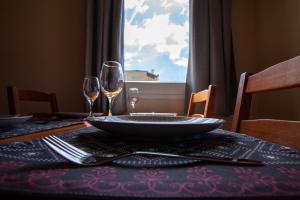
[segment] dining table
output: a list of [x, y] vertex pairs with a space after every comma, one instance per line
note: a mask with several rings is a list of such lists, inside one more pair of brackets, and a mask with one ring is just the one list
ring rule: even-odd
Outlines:
[[[149, 139], [121, 137], [116, 137], [108, 132], [92, 126], [84, 120], [75, 119], [58, 119], [52, 120], [31, 120], [6, 129], [0, 129], [0, 199], [7, 199], [96, 199], [175, 199], [256, 199], [300, 199], [300, 152], [294, 149], [269, 142], [241, 133], [232, 132], [218, 128], [206, 133], [193, 134], [186, 137], [173, 137]], [[234, 165], [160, 156], [136, 155], [122, 158], [103, 165], [95, 166], [82, 166], [76, 165], [60, 156], [40, 138], [53, 134], [67, 142], [90, 153], [101, 155], [115, 155], [126, 152], [141, 150], [145, 151], [175, 153], [188, 155], [259, 160], [263, 162], [263, 166]]]

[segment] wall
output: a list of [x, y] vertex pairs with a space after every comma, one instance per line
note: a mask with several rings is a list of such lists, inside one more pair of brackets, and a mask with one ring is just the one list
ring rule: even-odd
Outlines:
[[[299, 10], [300, 6], [300, 0], [257, 0], [257, 13], [259, 21], [258, 26], [259, 39], [258, 42], [260, 45], [258, 49], [259, 53], [258, 62], [258, 69], [261, 70], [266, 67], [299, 55], [300, 55], [300, 22], [299, 24], [300, 14]], [[262, 117], [267, 117], [269, 113], [273, 114], [274, 118], [281, 118], [295, 120], [300, 120], [300, 89], [290, 89], [292, 90], [269, 93], [265, 95], [258, 95], [258, 101], [260, 102], [258, 111], [258, 115]], [[266, 114], [262, 113], [266, 112]]]
[[[6, 92], [6, 87], [12, 85], [26, 89], [33, 89], [57, 93], [59, 107], [61, 111], [82, 111], [83, 107], [82, 89], [81, 85], [84, 73], [85, 23], [85, 0], [25, 0], [7, 0], [0, 2], [0, 72], [0, 114], [8, 113], [8, 106]], [[31, 110], [31, 105], [26, 105], [24, 111]]]
[[258, 54], [257, 50], [258, 48], [257, 24], [256, 9], [256, 5], [254, 0], [232, 0], [232, 33], [234, 49], [234, 53], [236, 65], [237, 80], [239, 80], [240, 74], [246, 71], [250, 72], [256, 70], [258, 63]]
[[[300, 6], [300, 1], [296, 0], [232, 0], [233, 4], [232, 16], [233, 20], [233, 40], [234, 44], [237, 75], [239, 77], [241, 73], [246, 71], [255, 73], [284, 60], [300, 55], [300, 26], [299, 24], [300, 14], [299, 10]], [[298, 120], [300, 119], [300, 89], [292, 89], [288, 91], [272, 92], [265, 94], [258, 94], [254, 96], [252, 113], [251, 114], [254, 118], [259, 117]]]

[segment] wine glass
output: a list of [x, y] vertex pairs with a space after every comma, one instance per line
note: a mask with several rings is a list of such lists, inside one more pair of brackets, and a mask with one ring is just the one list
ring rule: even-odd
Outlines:
[[100, 91], [100, 85], [98, 77], [94, 76], [85, 76], [83, 84], [83, 93], [88, 102], [89, 102], [90, 108], [88, 117], [86, 119], [95, 117], [94, 116], [93, 113], [93, 104], [95, 100], [96, 100], [99, 95]]
[[139, 99], [138, 100], [138, 95], [139, 91], [138, 88], [129, 88], [128, 91], [128, 97], [129, 103], [131, 106], [131, 108], [132, 114], [135, 108], [135, 106]]
[[103, 63], [100, 75], [100, 79], [101, 91], [105, 94], [108, 99], [109, 103], [109, 109], [108, 116], [112, 116], [112, 106], [114, 99], [122, 90], [124, 86], [124, 75], [123, 70], [121, 64], [115, 61], [105, 61]]

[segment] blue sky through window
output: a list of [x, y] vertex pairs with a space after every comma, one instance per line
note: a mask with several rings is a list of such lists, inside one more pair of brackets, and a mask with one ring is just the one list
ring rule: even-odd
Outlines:
[[159, 74], [159, 81], [166, 82], [185, 82], [186, 78], [187, 65], [188, 61], [188, 50], [189, 40], [188, 36], [189, 26], [189, 0], [125, 0], [125, 29], [124, 38], [125, 70], [145, 70], [151, 72], [153, 69], [155, 74]]

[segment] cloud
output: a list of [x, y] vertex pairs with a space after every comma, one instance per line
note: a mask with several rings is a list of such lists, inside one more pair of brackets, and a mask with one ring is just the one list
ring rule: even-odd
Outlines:
[[169, 45], [175, 45], [179, 43], [174, 39], [173, 35], [174, 36], [173, 34], [169, 36], [166, 38], [166, 44]]
[[[148, 64], [149, 59], [155, 59], [159, 57], [159, 55], [167, 55], [167, 58], [173, 63], [178, 66], [186, 68], [187, 66], [187, 55], [181, 55], [182, 50], [188, 48], [188, 35], [189, 23], [187, 19], [181, 18], [182, 23], [176, 23], [176, 20], [179, 20], [179, 17], [172, 17], [175, 15], [188, 15], [188, 0], [140, 0], [136, 1], [132, 0], [127, 0], [125, 7], [133, 10], [133, 11], [130, 17], [126, 17], [125, 26], [125, 63], [129, 64], [134, 63], [138, 60], [141, 62], [146, 59]], [[148, 53], [145, 51], [149, 51], [149, 56], [144, 57]]]
[[[158, 53], [163, 53], [167, 52], [170, 56], [170, 59], [175, 61], [181, 58], [180, 51], [188, 46], [188, 21], [183, 26], [175, 24], [170, 23], [169, 18], [169, 14], [163, 14], [161, 15], [154, 15], [152, 18], [144, 20], [142, 26], [137, 25], [133, 25], [128, 22], [125, 23], [126, 31], [125, 29], [126, 46], [133, 46], [133, 45], [137, 47], [137, 51], [139, 51], [145, 46], [149, 45], [154, 46]], [[186, 66], [187, 63], [181, 62], [181, 66]]]
[[137, 1], [130, 0], [128, 1], [129, 0], [125, 1], [126, 5], [126, 8], [133, 9], [134, 11], [129, 20], [129, 23], [131, 23], [136, 16], [136, 15], [140, 13], [141, 14], [145, 13], [149, 8], [149, 7], [145, 2], [145, 0], [141, 0]]
[[187, 7], [188, 7], [187, 0], [160, 0], [162, 7], [167, 8], [182, 7], [182, 8]]

